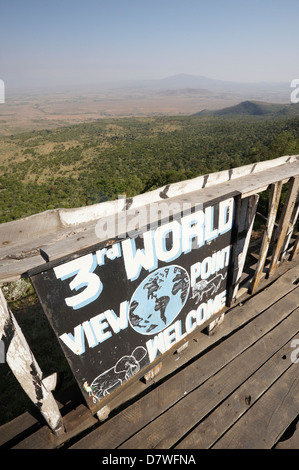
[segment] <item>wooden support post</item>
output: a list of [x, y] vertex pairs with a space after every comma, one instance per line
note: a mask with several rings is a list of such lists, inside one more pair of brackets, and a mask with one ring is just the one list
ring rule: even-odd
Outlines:
[[207, 331], [208, 335], [210, 335], [214, 334], [220, 324], [223, 323], [225, 315], [225, 313], [223, 313], [213, 321], [207, 326]]
[[228, 289], [227, 306], [231, 306], [235, 300], [237, 295], [241, 278], [243, 271], [249, 245], [254, 221], [259, 197], [258, 195], [252, 195], [245, 199], [238, 201], [237, 199], [235, 218], [235, 222], [233, 230], [232, 255], [232, 264], [229, 271], [228, 280]]
[[274, 274], [280, 260], [280, 256], [285, 242], [286, 237], [290, 229], [291, 220], [295, 205], [298, 197], [299, 185], [299, 176], [290, 178], [290, 186], [280, 219], [278, 229], [278, 235], [276, 245], [273, 253], [269, 270], [268, 277]]
[[54, 434], [58, 435], [64, 433], [64, 427], [61, 415], [59, 411], [58, 406], [51, 392], [47, 390], [42, 378], [42, 372], [30, 349], [22, 332], [13, 314], [8, 307], [5, 297], [0, 288], [0, 339], [4, 344], [6, 356], [6, 361], [18, 381], [28, 396], [38, 408]]
[[270, 194], [268, 210], [268, 216], [266, 226], [264, 233], [258, 260], [256, 270], [252, 279], [250, 287], [250, 294], [254, 294], [259, 284], [261, 278], [265, 263], [271, 239], [275, 223], [276, 216], [279, 204], [282, 186], [282, 182], [277, 182], [279, 183], [272, 184]]
[[156, 377], [161, 372], [162, 366], [162, 362], [161, 362], [155, 366], [149, 371], [145, 374], [143, 378], [144, 378], [145, 383], [148, 383]]
[[297, 199], [292, 215], [290, 219], [288, 229], [285, 240], [282, 250], [281, 259], [283, 261], [287, 258], [288, 252], [289, 244], [291, 240], [295, 224], [296, 224], [298, 218], [299, 210], [299, 193], [298, 191]]
[[98, 411], [96, 413], [99, 420], [100, 421], [102, 422], [109, 418], [110, 411], [111, 411], [109, 406], [105, 405]]
[[236, 272], [238, 269], [238, 262], [237, 247], [239, 228], [241, 208], [241, 195], [235, 196], [235, 202], [234, 221], [232, 229], [231, 244], [232, 242], [231, 255], [231, 259], [228, 271], [227, 278], [227, 293], [226, 306], [231, 306], [233, 299], [234, 285], [234, 281], [236, 278]]

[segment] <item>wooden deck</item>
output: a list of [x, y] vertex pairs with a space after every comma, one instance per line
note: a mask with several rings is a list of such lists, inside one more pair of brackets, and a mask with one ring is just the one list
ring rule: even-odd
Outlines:
[[299, 360], [299, 312], [299, 268], [298, 255], [294, 260], [283, 264], [270, 281], [261, 281], [257, 294], [239, 299], [237, 305], [227, 310], [223, 321], [212, 335], [197, 331], [181, 351], [175, 351], [164, 359], [160, 374], [148, 382], [141, 380], [127, 383], [124, 389], [107, 405], [111, 411], [107, 419], [102, 422], [92, 415], [78, 389], [74, 391], [71, 399], [57, 396], [66, 431], [63, 435], [55, 436], [45, 423], [28, 412], [0, 428], [0, 446], [16, 449], [58, 448], [65, 449], [169, 449], [173, 452], [186, 449], [268, 449], [299, 448]]

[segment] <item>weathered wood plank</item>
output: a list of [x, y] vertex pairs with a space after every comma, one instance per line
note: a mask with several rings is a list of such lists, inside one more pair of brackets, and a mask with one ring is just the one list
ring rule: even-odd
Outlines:
[[227, 280], [227, 292], [226, 305], [227, 307], [231, 306], [233, 302], [233, 298], [235, 282], [237, 277], [238, 269], [238, 237], [240, 224], [242, 203], [241, 195], [238, 195], [235, 199], [235, 206], [234, 221], [232, 229], [231, 242], [231, 259], [230, 264], [228, 269]]
[[247, 348], [260, 337], [272, 328], [298, 306], [299, 300], [299, 289], [295, 289], [291, 294], [277, 303], [233, 335], [186, 368], [180, 371], [176, 376], [172, 377], [151, 392], [150, 401], [146, 395], [114, 417], [74, 445], [74, 448], [114, 448], [120, 445], [126, 439], [162, 413], [209, 378]]
[[267, 390], [290, 366], [289, 356], [290, 354], [290, 341], [284, 347], [277, 352], [259, 369], [231, 395], [223, 402], [193, 430], [176, 447], [178, 449], [208, 449], [243, 415], [248, 411], [249, 407], [253, 405]]
[[11, 421], [5, 424], [0, 427], [0, 448], [3, 447], [11, 441], [16, 440], [17, 437], [20, 436], [20, 438], [25, 435], [32, 431], [36, 430], [42, 425], [33, 415], [26, 411], [25, 413], [17, 417]]
[[31, 435], [12, 447], [12, 449], [54, 449], [62, 445], [69, 440], [92, 426], [98, 422], [98, 419], [92, 415], [89, 409], [84, 404], [80, 404], [76, 409], [72, 410], [66, 415], [64, 417], [65, 432], [60, 435], [54, 435], [49, 431], [48, 427], [44, 426]]
[[251, 282], [250, 288], [249, 290], [252, 295], [256, 290], [260, 281], [265, 264], [270, 243], [275, 223], [276, 216], [279, 204], [282, 186], [282, 182], [271, 185], [270, 197], [269, 198], [268, 216], [260, 250], [259, 257], [255, 273]]
[[[239, 355], [216, 374], [169, 409], [120, 446], [121, 449], [161, 448], [166, 449], [171, 447], [177, 443], [187, 432], [209, 413], [251, 375], [293, 336], [294, 332], [299, 323], [299, 308], [295, 312], [280, 325]], [[239, 346], [235, 337], [235, 347]]]
[[6, 356], [6, 361], [13, 373], [24, 390], [29, 397], [38, 408], [53, 432], [58, 435], [64, 432], [63, 422], [57, 405], [51, 392], [46, 389], [42, 379], [42, 372], [31, 351], [21, 330], [7, 304], [4, 296], [0, 288], [0, 339], [4, 340]]
[[[68, 439], [67, 432], [55, 437], [53, 442], [53, 434], [45, 423], [44, 420], [37, 409], [29, 411], [24, 413], [12, 420], [0, 426], [0, 446], [5, 448], [14, 446], [18, 443], [24, 440], [27, 436], [31, 436], [34, 432], [40, 432], [37, 430], [44, 428], [44, 429], [39, 436], [42, 442], [44, 436], [53, 443], [59, 436], [59, 441]], [[75, 410], [82, 402], [82, 396], [81, 392], [77, 386], [74, 384], [69, 387], [61, 391], [55, 392], [55, 400], [61, 413], [61, 415], [65, 417], [67, 423], [68, 421], [67, 414], [71, 411]], [[47, 380], [50, 376], [42, 380], [47, 382]]]
[[47, 211], [18, 220], [2, 224], [0, 224], [0, 259], [3, 257], [2, 253], [7, 251], [5, 248], [9, 249], [14, 244], [17, 250], [19, 246], [26, 243], [45, 235], [45, 233], [51, 234], [55, 233], [62, 228], [58, 209]]
[[10, 282], [15, 281], [21, 278], [23, 273], [25, 273], [29, 270], [38, 266], [45, 264], [45, 262], [41, 256], [38, 255], [33, 257], [19, 260], [5, 261], [0, 261], [0, 282]]
[[250, 409], [212, 448], [217, 449], [269, 449], [274, 446], [289, 425], [297, 416], [299, 412], [299, 380], [297, 364], [293, 364]]
[[282, 249], [281, 260], [283, 261], [288, 258], [289, 252], [289, 246], [293, 233], [294, 228], [296, 223], [298, 219], [299, 211], [299, 188], [298, 191], [297, 196], [294, 208], [290, 218], [284, 243]]
[[233, 271], [229, 289], [228, 300], [227, 305], [231, 305], [236, 299], [244, 267], [253, 226], [259, 197], [258, 195], [252, 195], [247, 198], [242, 200], [241, 205], [238, 209], [237, 216], [237, 223], [235, 239], [232, 247], [233, 259], [232, 267]]

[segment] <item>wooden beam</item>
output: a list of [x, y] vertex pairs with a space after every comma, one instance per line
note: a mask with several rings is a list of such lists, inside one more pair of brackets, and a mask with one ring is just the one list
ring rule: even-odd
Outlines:
[[236, 298], [238, 291], [241, 278], [243, 271], [246, 258], [256, 212], [259, 196], [257, 195], [253, 195], [240, 201], [236, 201], [235, 224], [233, 229], [232, 240], [232, 264], [231, 264], [228, 276], [228, 287], [227, 306], [231, 306]]
[[290, 223], [292, 214], [298, 197], [299, 185], [299, 177], [297, 176], [290, 179], [290, 185], [289, 189], [280, 219], [278, 229], [278, 236], [275, 247], [272, 257], [268, 275], [269, 278], [275, 271], [279, 262], [281, 253], [284, 245], [287, 234], [290, 228]]
[[279, 204], [282, 186], [282, 181], [271, 185], [271, 189], [270, 194], [268, 212], [268, 216], [264, 233], [258, 261], [256, 269], [249, 290], [250, 294], [255, 293], [260, 281], [264, 267], [275, 223], [276, 216]]
[[237, 248], [239, 228], [240, 221], [241, 207], [242, 200], [241, 199], [241, 194], [235, 198], [235, 204], [234, 221], [232, 229], [231, 244], [232, 245], [231, 252], [231, 259], [228, 271], [227, 278], [227, 295], [226, 306], [230, 307], [233, 301], [234, 285], [235, 280], [237, 276], [238, 266], [238, 257]]
[[289, 251], [289, 244], [291, 240], [294, 228], [298, 218], [299, 210], [299, 192], [298, 190], [297, 198], [293, 212], [291, 216], [286, 236], [284, 244], [282, 249], [282, 253], [281, 257], [283, 262], [286, 259]]
[[8, 307], [5, 297], [0, 288], [0, 338], [4, 344], [6, 356], [6, 361], [18, 381], [28, 396], [38, 408], [54, 434], [59, 435], [64, 432], [63, 421], [56, 402], [51, 392], [47, 390], [42, 378], [42, 372], [30, 349], [22, 332], [13, 314]]

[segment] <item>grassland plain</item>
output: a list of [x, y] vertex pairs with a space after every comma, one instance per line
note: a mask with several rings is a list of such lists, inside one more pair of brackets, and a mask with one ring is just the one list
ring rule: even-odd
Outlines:
[[205, 108], [216, 109], [236, 104], [242, 100], [242, 96], [234, 93], [206, 93], [201, 90], [188, 89], [167, 91], [147, 90], [121, 89], [109, 91], [83, 93], [75, 92], [48, 93], [8, 94], [6, 101], [0, 108], [0, 135], [9, 135], [31, 130], [54, 129], [58, 127], [94, 121], [98, 119], [114, 117], [142, 117], [166, 115], [191, 115]]

